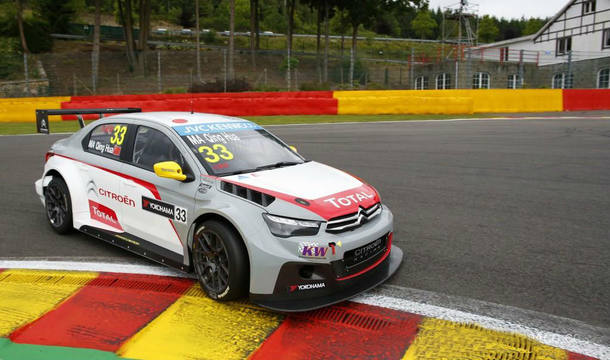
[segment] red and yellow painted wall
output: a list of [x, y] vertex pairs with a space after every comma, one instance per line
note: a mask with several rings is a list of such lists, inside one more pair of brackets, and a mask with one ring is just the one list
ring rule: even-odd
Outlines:
[[88, 359], [100, 360], [126, 358], [151, 359], [317, 359], [461, 359], [465, 360], [486, 358], [505, 359], [593, 360], [588, 357], [545, 345], [525, 336], [483, 329], [475, 325], [455, 323], [376, 306], [347, 302], [314, 311], [287, 315], [263, 309], [246, 302], [218, 303], [206, 297], [197, 283], [190, 279], [147, 275], [61, 271], [0, 269], [0, 359], [27, 359], [31, 360]]
[[[145, 111], [193, 111], [238, 116], [279, 115], [387, 114], [462, 114], [485, 113], [568, 111], [583, 110], [610, 110], [610, 90], [598, 89], [593, 90], [575, 89], [505, 90], [501, 89], [479, 90], [407, 90], [272, 92], [220, 93], [168, 94], [89, 96], [26, 98], [10, 98], [0, 99], [0, 122], [35, 122], [35, 109], [127, 107], [138, 107]], [[63, 120], [76, 119], [66, 115]], [[50, 120], [61, 120], [58, 116]]]

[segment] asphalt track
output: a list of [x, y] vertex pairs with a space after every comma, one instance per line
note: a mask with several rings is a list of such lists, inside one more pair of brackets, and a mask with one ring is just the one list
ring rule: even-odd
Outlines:
[[[578, 320], [594, 326], [610, 328], [610, 119], [573, 119], [439, 121], [268, 127], [275, 133], [298, 148], [307, 158], [327, 163], [357, 175], [374, 185], [395, 214], [396, 242], [406, 253], [406, 261], [390, 284], [486, 301]], [[42, 170], [44, 154], [52, 142], [65, 135], [0, 137], [0, 194], [0, 258], [84, 259], [123, 262], [146, 262], [121, 250], [78, 233], [68, 236], [56, 236], [46, 224], [41, 206], [34, 193], [33, 183]]]

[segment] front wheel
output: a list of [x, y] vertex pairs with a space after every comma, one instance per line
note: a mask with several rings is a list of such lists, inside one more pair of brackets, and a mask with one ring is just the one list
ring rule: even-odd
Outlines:
[[248, 257], [243, 242], [234, 229], [219, 221], [209, 220], [198, 225], [194, 234], [192, 250], [194, 268], [202, 288], [211, 299], [224, 301], [236, 299], [244, 296], [247, 292], [249, 269]]
[[60, 234], [68, 233], [73, 228], [71, 201], [68, 188], [65, 182], [59, 177], [53, 177], [45, 189], [45, 208], [48, 220], [53, 230]]

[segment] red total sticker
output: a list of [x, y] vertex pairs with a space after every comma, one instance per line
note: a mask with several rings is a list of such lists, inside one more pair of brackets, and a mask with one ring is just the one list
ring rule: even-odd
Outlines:
[[174, 123], [178, 123], [183, 124], [181, 123], [186, 123], [189, 121], [185, 119], [173, 119], [172, 122]]
[[112, 227], [118, 230], [123, 231], [122, 227], [119, 222], [116, 213], [111, 209], [103, 205], [91, 200], [89, 200], [90, 215], [92, 219]]

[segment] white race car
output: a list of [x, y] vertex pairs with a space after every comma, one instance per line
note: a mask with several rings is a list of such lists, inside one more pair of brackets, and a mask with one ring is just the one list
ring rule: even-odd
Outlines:
[[251, 301], [262, 306], [283, 311], [298, 311], [314, 309], [344, 300], [376, 286], [390, 277], [402, 262], [403, 252], [393, 244], [393, 216], [374, 188], [348, 173], [302, 157], [295, 150], [255, 123], [239, 118], [207, 114], [176, 112], [117, 114], [91, 123], [72, 135], [55, 143], [48, 152], [42, 177], [34, 184], [52, 228], [60, 234], [75, 229], [158, 262], [187, 272], [194, 271], [204, 291], [213, 299], [229, 301], [249, 294]]

